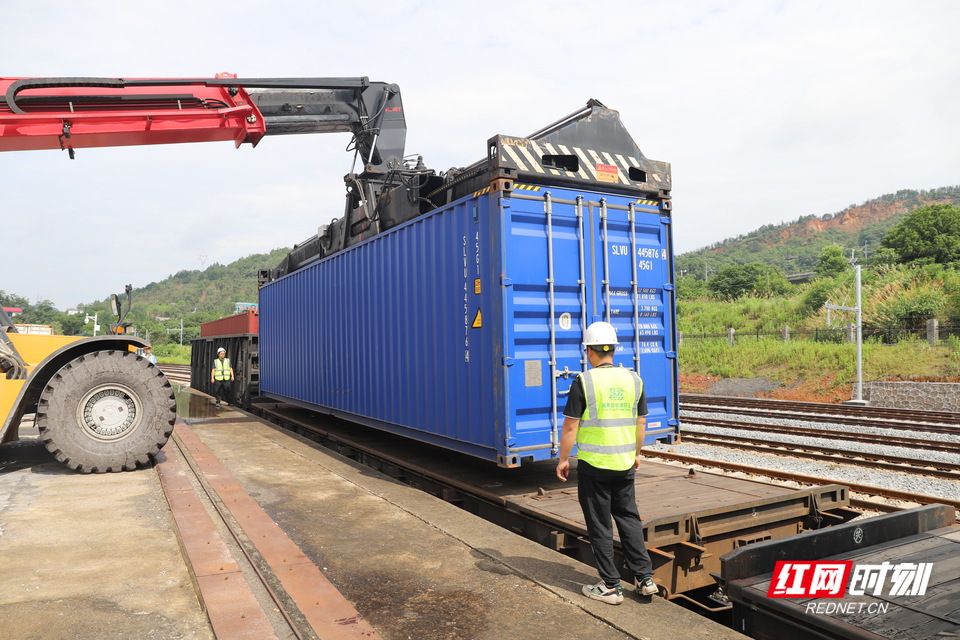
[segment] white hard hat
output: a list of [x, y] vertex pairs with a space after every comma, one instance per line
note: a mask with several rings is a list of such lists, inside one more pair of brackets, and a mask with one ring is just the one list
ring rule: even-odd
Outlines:
[[217, 353], [224, 352], [224, 353], [226, 352], [225, 348], [221, 347], [220, 347], [217, 352]]
[[610, 323], [600, 321], [593, 323], [587, 327], [584, 336], [583, 345], [588, 346], [618, 345], [616, 330]]

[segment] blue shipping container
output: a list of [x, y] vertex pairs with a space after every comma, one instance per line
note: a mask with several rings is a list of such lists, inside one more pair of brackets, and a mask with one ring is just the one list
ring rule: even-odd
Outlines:
[[435, 210], [263, 286], [260, 293], [260, 390], [267, 396], [510, 466], [557, 456], [566, 394], [575, 374], [586, 366], [581, 333], [590, 322], [604, 319], [616, 326], [620, 342], [614, 362], [638, 370], [645, 383], [649, 409], [645, 442], [676, 440], [679, 424], [671, 220], [656, 201], [565, 187], [512, 183], [503, 192], [486, 189]]

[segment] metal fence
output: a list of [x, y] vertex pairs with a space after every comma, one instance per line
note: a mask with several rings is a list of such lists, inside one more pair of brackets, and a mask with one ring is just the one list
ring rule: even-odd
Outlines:
[[[856, 338], [856, 327], [852, 323], [841, 327], [802, 331], [784, 327], [777, 331], [742, 331], [731, 328], [722, 333], [707, 333], [679, 332], [680, 343], [689, 340], [722, 339], [734, 344], [738, 341], [780, 340], [784, 341], [799, 340], [834, 343], [854, 342]], [[872, 340], [887, 344], [894, 344], [905, 341], [923, 340], [932, 345], [938, 345], [947, 341], [952, 337], [960, 339], [960, 326], [943, 326], [934, 320], [926, 323], [926, 327], [907, 326], [892, 328], [875, 328], [863, 327], [862, 332], [863, 341]]]

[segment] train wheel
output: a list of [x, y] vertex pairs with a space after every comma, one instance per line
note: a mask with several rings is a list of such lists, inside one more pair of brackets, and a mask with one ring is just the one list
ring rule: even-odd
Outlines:
[[157, 367], [129, 352], [111, 350], [95, 352], [78, 357], [59, 370], [49, 382], [40, 399], [37, 412], [37, 425], [46, 448], [60, 461], [72, 469], [87, 473], [98, 473], [131, 470], [151, 463], [171, 435], [176, 416], [175, 400], [172, 387]]

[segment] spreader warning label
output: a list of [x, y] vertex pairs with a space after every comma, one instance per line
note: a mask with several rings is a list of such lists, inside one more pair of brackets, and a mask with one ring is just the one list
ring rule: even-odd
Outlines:
[[599, 182], [614, 183], [619, 183], [619, 170], [617, 166], [597, 163], [596, 168], [597, 179]]

